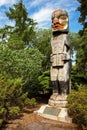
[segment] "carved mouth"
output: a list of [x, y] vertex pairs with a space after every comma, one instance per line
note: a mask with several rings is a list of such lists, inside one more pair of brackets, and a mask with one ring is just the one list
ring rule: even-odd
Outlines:
[[55, 30], [61, 29], [59, 30], [64, 29], [64, 26], [60, 25], [62, 24], [57, 23], [53, 25], [52, 24], [52, 29]]
[[64, 29], [64, 26], [59, 23], [59, 20], [54, 20], [52, 25], [52, 29], [55, 30], [59, 30]]
[[54, 31], [59, 30], [67, 29], [68, 25], [67, 23], [60, 23], [59, 20], [55, 20], [54, 22], [53, 20], [52, 29], [52, 30], [56, 30]]

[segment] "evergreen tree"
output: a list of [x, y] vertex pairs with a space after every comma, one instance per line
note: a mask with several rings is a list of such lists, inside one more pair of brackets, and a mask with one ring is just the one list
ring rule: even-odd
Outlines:
[[34, 47], [38, 48], [41, 53], [46, 57], [43, 63], [43, 69], [44, 71], [50, 68], [50, 61], [51, 47], [51, 40], [50, 42], [51, 36], [51, 30], [49, 29], [42, 29], [44, 30], [40, 29], [39, 29], [36, 34], [36, 39], [33, 45]]
[[83, 35], [80, 39], [80, 42], [77, 54], [77, 61], [78, 71], [82, 74], [83, 74], [87, 81], [87, 29], [85, 29]]
[[13, 5], [15, 6], [12, 8], [10, 7], [8, 12], [6, 12], [7, 17], [11, 20], [14, 20], [15, 22], [15, 26], [13, 32], [15, 32], [21, 37], [23, 37], [21, 38], [25, 41], [24, 42], [28, 44], [30, 40], [31, 42], [32, 38], [31, 36], [30, 38], [30, 34], [32, 36], [33, 35], [34, 37], [35, 33], [34, 28], [36, 24], [33, 20], [34, 19], [28, 18], [28, 13], [24, 5], [23, 4], [22, 0], [21, 0], [17, 3]]
[[80, 13], [80, 16], [78, 21], [83, 25], [83, 31], [86, 27], [87, 29], [87, 0], [79, 0], [77, 1], [81, 4], [80, 5], [77, 9]]
[[79, 41], [77, 55], [77, 71], [81, 76], [82, 74], [82, 78], [83, 76], [85, 80], [87, 83], [87, 66], [86, 68], [87, 64], [87, 9], [86, 11], [87, 7], [87, 0], [79, 0], [77, 1], [81, 4], [80, 5], [77, 9], [80, 13], [80, 15], [79, 19], [78, 19], [81, 24], [83, 25], [83, 29], [79, 31], [80, 36], [79, 40], [80, 39]]

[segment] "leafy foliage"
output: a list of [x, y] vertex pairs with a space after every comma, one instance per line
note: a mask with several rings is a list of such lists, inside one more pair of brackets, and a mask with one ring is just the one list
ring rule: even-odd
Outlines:
[[83, 29], [87, 28], [87, 10], [86, 12], [87, 6], [87, 1], [85, 0], [79, 0], [77, 1], [81, 4], [80, 5], [77, 9], [80, 13], [79, 21], [83, 26], [84, 28]]
[[38, 48], [39, 51], [46, 57], [43, 62], [43, 71], [48, 70], [50, 67], [50, 61], [51, 47], [50, 38], [51, 40], [51, 31], [49, 28], [48, 30], [46, 29], [41, 30], [43, 29], [39, 29], [36, 34], [36, 39], [34, 43], [33, 44], [34, 47]]
[[14, 117], [18, 116], [20, 112], [20, 108], [17, 106], [15, 107], [10, 107], [9, 110], [9, 116]]
[[[77, 55], [78, 47], [80, 43], [80, 35], [77, 33], [71, 32], [69, 33], [70, 41], [71, 53], [72, 58], [75, 53], [77, 57]], [[76, 61], [76, 58], [75, 59]]]
[[[29, 105], [27, 106], [35, 105], [36, 101], [33, 99], [29, 99], [28, 97], [28, 93], [30, 93], [29, 88], [32, 89], [33, 89], [30, 85], [29, 83], [32, 81], [32, 83], [34, 82], [34, 78], [37, 78], [39, 74], [42, 70], [42, 62], [44, 57], [40, 52], [38, 49], [30, 48], [25, 48], [21, 47], [19, 48], [14, 44], [13, 43], [12, 48], [8, 43], [3, 46], [3, 44], [0, 45], [0, 106], [1, 110], [0, 117], [1, 120], [5, 120], [9, 117], [18, 115], [20, 111], [18, 111], [24, 107], [24, 106]], [[26, 86], [28, 86], [29, 84], [29, 86], [26, 91]], [[14, 48], [15, 45], [18, 48]]]
[[[3, 50], [3, 46], [3, 45], [1, 45], [0, 52], [0, 69], [1, 67], [0, 71], [3, 75], [5, 74], [11, 77], [11, 78], [15, 78], [19, 77], [24, 78], [22, 79], [26, 81], [27, 79], [28, 78], [31, 77], [29, 78], [33, 77], [29, 75], [38, 75], [38, 74], [41, 70], [42, 61], [44, 57], [43, 56], [37, 49], [30, 48], [28, 49], [14, 50], [14, 51], [10, 49], [9, 49], [7, 45], [6, 46], [5, 45]], [[4, 62], [4, 67], [3, 65]], [[27, 76], [27, 78], [25, 77]]]
[[[9, 116], [10, 111], [9, 109], [10, 107], [14, 107], [18, 106], [22, 108], [24, 105], [25, 99], [27, 99], [27, 93], [24, 94], [23, 92], [22, 89], [22, 80], [20, 79], [11, 79], [13, 80], [9, 79], [5, 79], [5, 77], [2, 77], [0, 74], [0, 109], [1, 107], [0, 112], [0, 119], [4, 121], [6, 121]], [[22, 99], [21, 97], [24, 95], [25, 95], [24, 98]]]
[[2, 40], [0, 43], [0, 126], [9, 118], [15, 117], [19, 115], [22, 108], [26, 106], [32, 106], [36, 105], [36, 100], [32, 97], [42, 92], [43, 93], [49, 93], [50, 88], [49, 83], [49, 72], [48, 70], [50, 66], [50, 61], [49, 63], [51, 49], [50, 44], [50, 30], [40, 30], [36, 33], [35, 27], [36, 23], [32, 19], [28, 18], [28, 14], [26, 9], [24, 5], [23, 4], [22, 0], [21, 0], [16, 4], [14, 4], [12, 8], [10, 7], [8, 12], [6, 12], [7, 17], [15, 22], [15, 26], [14, 27], [8, 26], [7, 25], [3, 28], [0, 29], [1, 38]]
[[13, 50], [17, 50], [24, 49], [26, 46], [24, 42], [21, 37], [19, 37], [17, 33], [13, 33], [15, 34], [11, 34], [7, 44], [10, 49]]
[[50, 71], [49, 70], [44, 72], [43, 71], [42, 76], [41, 74], [38, 78], [40, 89], [39, 90], [40, 94], [45, 94], [49, 93], [50, 89], [51, 91], [50, 78]]
[[67, 104], [69, 115], [73, 118], [73, 122], [78, 123], [76, 124], [87, 126], [87, 87], [86, 89], [87, 86], [80, 85], [79, 87], [78, 85], [78, 91], [72, 91], [70, 95], [69, 94], [67, 101], [68, 99], [68, 104]]
[[87, 82], [87, 75], [86, 77], [87, 71], [86, 73], [87, 69], [86, 70], [87, 66], [86, 68], [87, 55], [86, 57], [87, 53], [86, 48], [87, 48], [86, 45], [87, 47], [86, 40], [87, 38], [86, 37], [87, 33], [86, 35], [86, 31], [85, 29], [84, 34], [82, 37], [77, 33], [70, 33], [71, 48], [71, 52], [73, 53], [71, 53], [72, 57], [72, 64], [74, 61], [74, 65], [72, 65], [71, 74], [72, 87], [75, 88], [76, 88], [76, 85], [74, 84], [79, 84], [83, 83], [81, 84], [86, 84]]
[[78, 71], [80, 71], [80, 73], [84, 74], [87, 78], [87, 66], [86, 68], [87, 64], [87, 29], [85, 29], [84, 34], [81, 38], [80, 44], [79, 47], [77, 55], [77, 58], [78, 62], [77, 63], [78, 67]]
[[35, 98], [31, 98], [30, 100], [29, 97], [26, 101], [26, 104], [30, 106], [35, 106], [37, 103]]
[[11, 118], [13, 118], [19, 115], [20, 114], [20, 110], [24, 107], [26, 106], [37, 105], [35, 104], [36, 102], [37, 101], [33, 99], [29, 99], [28, 96], [28, 92], [25, 92], [24, 94], [23, 87], [24, 87], [23, 84], [22, 80], [20, 78], [14, 79], [5, 79], [2, 77], [0, 77], [0, 120], [5, 121], [10, 117]]
[[23, 0], [20, 0], [20, 1], [12, 6], [15, 6], [11, 8], [10, 6], [8, 13], [7, 11], [6, 14], [9, 19], [14, 21], [15, 23], [15, 27], [13, 29], [12, 33], [17, 33], [19, 37], [21, 37], [23, 41], [27, 44], [29, 44], [30, 40], [31, 42], [35, 34], [34, 28], [36, 24], [36, 22], [34, 22], [34, 20], [28, 17], [28, 14], [26, 9], [22, 1]]
[[0, 127], [1, 127], [3, 123], [3, 119], [0, 119]]

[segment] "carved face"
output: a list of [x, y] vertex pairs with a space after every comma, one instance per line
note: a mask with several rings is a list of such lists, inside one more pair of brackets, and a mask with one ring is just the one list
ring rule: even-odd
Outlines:
[[55, 31], [68, 31], [68, 15], [66, 11], [64, 10], [59, 10], [61, 9], [54, 11], [52, 14], [52, 29], [53, 33]]

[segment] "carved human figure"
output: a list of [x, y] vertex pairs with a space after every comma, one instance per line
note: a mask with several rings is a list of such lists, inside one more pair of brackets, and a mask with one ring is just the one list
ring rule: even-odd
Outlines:
[[54, 11], [52, 14], [52, 33], [51, 44], [52, 48], [51, 61], [51, 80], [53, 88], [53, 93], [62, 94], [68, 94], [69, 92], [69, 88], [70, 72], [70, 44], [68, 34], [68, 15], [66, 11], [64, 10], [59, 9], [59, 10]]

